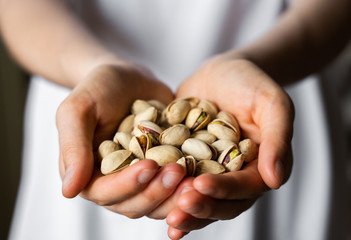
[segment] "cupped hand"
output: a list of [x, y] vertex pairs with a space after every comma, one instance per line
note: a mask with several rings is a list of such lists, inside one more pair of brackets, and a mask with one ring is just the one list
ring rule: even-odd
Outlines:
[[59, 134], [60, 154], [60, 172], [63, 179], [62, 192], [65, 197], [72, 198], [79, 194], [83, 197], [116, 212], [120, 213], [132, 218], [144, 216], [158, 206], [174, 192], [178, 184], [184, 177], [184, 170], [180, 165], [170, 164], [159, 170], [157, 163], [151, 160], [144, 160], [120, 172], [105, 176], [94, 166], [94, 156], [93, 152], [103, 140], [112, 138], [121, 119], [127, 114], [132, 102], [136, 99], [156, 99], [167, 104], [173, 99], [173, 95], [169, 88], [160, 82], [148, 71], [139, 67], [114, 65], [101, 65], [92, 70], [87, 77], [78, 84], [60, 106], [57, 112], [57, 126]]
[[168, 234], [173, 239], [178, 239], [191, 230], [202, 228], [216, 220], [234, 218], [254, 204], [256, 199], [270, 188], [277, 189], [286, 181], [290, 175], [292, 166], [291, 147], [294, 113], [294, 107], [289, 97], [279, 85], [254, 64], [246, 60], [231, 59], [223, 55], [211, 59], [203, 65], [179, 87], [176, 97], [185, 97], [192, 96], [213, 101], [220, 109], [232, 113], [238, 120], [243, 138], [252, 138], [259, 146], [258, 158], [246, 166], [242, 170], [221, 175], [203, 174], [193, 180], [191, 189], [181, 195], [177, 201], [178, 207], [172, 210], [167, 217], [167, 222], [170, 226]]

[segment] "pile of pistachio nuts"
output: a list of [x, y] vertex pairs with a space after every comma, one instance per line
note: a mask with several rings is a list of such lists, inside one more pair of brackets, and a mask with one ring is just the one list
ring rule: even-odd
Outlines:
[[119, 171], [143, 159], [151, 159], [155, 161], [162, 167], [169, 163], [178, 163], [185, 168], [188, 176], [197, 176], [204, 173], [220, 174], [226, 172], [239, 170], [245, 162], [249, 162], [257, 157], [257, 145], [252, 139], [240, 139], [240, 129], [237, 121], [234, 116], [224, 111], [219, 111], [216, 105], [209, 100], [194, 98], [175, 99], [168, 106], [156, 100], [137, 100], [132, 104], [129, 115], [122, 120], [115, 135], [112, 140], [106, 140], [101, 143], [97, 152], [97, 157], [101, 165], [101, 172], [105, 175]]

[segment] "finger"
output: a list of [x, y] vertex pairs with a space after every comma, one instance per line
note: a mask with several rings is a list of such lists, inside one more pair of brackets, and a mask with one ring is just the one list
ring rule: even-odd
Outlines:
[[191, 190], [195, 190], [192, 186], [193, 180], [192, 176], [187, 178], [183, 179], [179, 185], [174, 193], [166, 200], [155, 209], [152, 211], [147, 215], [149, 218], [158, 219], [163, 219], [167, 217], [168, 213], [172, 211], [173, 209], [177, 207], [177, 202], [179, 197], [184, 193]]
[[216, 199], [203, 195], [196, 191], [189, 191], [181, 196], [178, 201], [178, 207], [185, 212], [197, 218], [203, 219], [222, 220], [232, 219], [236, 217], [253, 205], [256, 199], [242, 200], [220, 200]]
[[94, 111], [88, 104], [88, 102], [77, 99], [72, 100], [68, 99], [62, 104], [58, 110], [56, 118], [59, 136], [60, 152], [60, 157], [62, 160], [63, 180], [62, 191], [64, 196], [70, 198], [75, 197], [88, 183], [93, 172], [94, 160], [93, 158], [92, 143], [93, 136], [96, 123], [94, 116]]
[[264, 183], [258, 171], [257, 166], [257, 160], [255, 160], [246, 165], [242, 170], [218, 175], [210, 174], [203, 174], [194, 179], [193, 186], [198, 192], [211, 197], [219, 199], [228, 199], [226, 200], [234, 199], [246, 199], [256, 197], [269, 189]]
[[88, 186], [82, 191], [81, 195], [82, 197], [92, 201], [99, 205], [103, 206], [112, 205], [123, 201], [137, 194], [144, 189], [151, 180], [157, 173], [159, 166], [155, 161], [151, 160], [143, 160], [139, 162], [130, 166], [119, 172], [109, 175], [103, 176], [99, 170], [96, 170], [92, 179]]
[[170, 239], [175, 240], [181, 239], [183, 237], [188, 233], [181, 230], [171, 227], [169, 227], [168, 230], [168, 235]]
[[185, 171], [183, 167], [178, 164], [172, 163], [163, 167], [155, 177], [147, 186], [144, 190], [132, 197], [118, 204], [113, 205], [107, 208], [114, 211], [121, 213], [126, 216], [130, 218], [138, 218], [147, 215], [164, 201], [176, 190], [177, 186], [181, 181], [185, 175]]
[[178, 236], [176, 234], [187, 233], [193, 230], [200, 229], [216, 221], [217, 220], [204, 219], [200, 219], [193, 216], [189, 214], [178, 208], [175, 209], [171, 211], [167, 217], [166, 221], [168, 225], [169, 225], [171, 229], [176, 229], [179, 231], [175, 231], [175, 235]]
[[[261, 140], [258, 158], [258, 168], [261, 175], [266, 184], [270, 187], [276, 189], [280, 187], [288, 177], [286, 173], [289, 175], [291, 166], [291, 159], [287, 157], [291, 148], [290, 144], [292, 137], [293, 127], [292, 129], [294, 114], [293, 105], [286, 102], [275, 102], [265, 107], [265, 111], [260, 119], [259, 124], [261, 131]], [[289, 102], [289, 99], [285, 100]]]

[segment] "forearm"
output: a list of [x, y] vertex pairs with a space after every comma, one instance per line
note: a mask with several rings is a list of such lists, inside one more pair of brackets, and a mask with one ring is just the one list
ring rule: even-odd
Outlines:
[[228, 53], [228, 56], [236, 58], [244, 58], [252, 61], [282, 85], [294, 82], [320, 69], [336, 56], [350, 40], [351, 30], [350, 26], [351, 20], [351, 2], [347, 0], [332, 1], [328, 0], [299, 0], [294, 2], [288, 11], [284, 13], [278, 22], [268, 33], [252, 43], [242, 48]]
[[68, 87], [74, 87], [95, 65], [103, 63], [117, 63], [121, 60], [112, 54], [100, 44], [74, 16], [67, 7], [63, 1], [47, 0], [34, 0], [30, 1], [10, 0], [0, 0], [0, 22], [2, 36], [8, 47], [17, 61], [30, 72], [35, 74], [39, 74], [52, 81]]

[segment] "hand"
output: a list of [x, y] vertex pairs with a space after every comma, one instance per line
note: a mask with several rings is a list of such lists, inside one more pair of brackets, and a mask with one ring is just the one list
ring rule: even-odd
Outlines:
[[144, 160], [118, 173], [104, 176], [94, 166], [93, 150], [97, 148], [98, 144], [106, 139], [112, 139], [119, 122], [127, 113], [133, 101], [138, 98], [147, 99], [157, 99], [165, 103], [170, 102], [173, 98], [172, 92], [147, 71], [138, 67], [133, 66], [103, 65], [92, 70], [89, 75], [78, 84], [60, 106], [57, 112], [57, 125], [59, 134], [60, 152], [60, 172], [63, 179], [63, 195], [69, 198], [74, 197], [78, 194], [87, 199], [114, 211], [125, 215], [131, 218], [136, 218], [146, 215], [160, 204], [172, 194], [184, 176], [184, 170], [179, 164], [170, 164], [159, 171], [157, 163], [151, 160]]
[[234, 218], [251, 206], [259, 196], [270, 188], [277, 189], [287, 180], [290, 174], [292, 165], [291, 148], [291, 143], [294, 112], [293, 105], [287, 94], [266, 74], [251, 62], [244, 60], [234, 60], [223, 56], [219, 56], [208, 61], [196, 72], [179, 87], [176, 97], [183, 97], [194, 96], [211, 100], [217, 104], [220, 109], [225, 110], [233, 114], [240, 124], [243, 138], [250, 138], [260, 144], [258, 158], [244, 167], [241, 171], [228, 173], [221, 175], [204, 174], [194, 179], [192, 183], [193, 188], [182, 194], [177, 201], [179, 207], [172, 210], [167, 217], [167, 222], [170, 226], [168, 234], [173, 239], [178, 239], [191, 230], [202, 228], [216, 220]]

